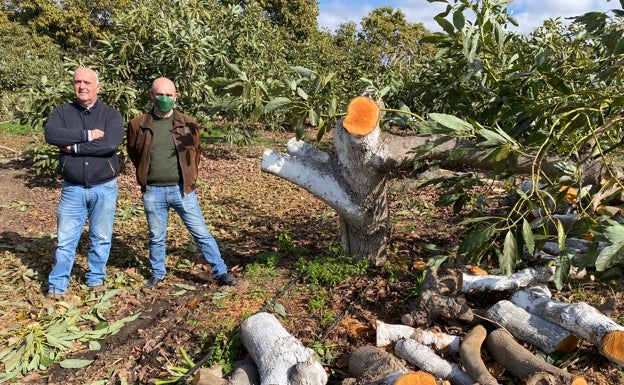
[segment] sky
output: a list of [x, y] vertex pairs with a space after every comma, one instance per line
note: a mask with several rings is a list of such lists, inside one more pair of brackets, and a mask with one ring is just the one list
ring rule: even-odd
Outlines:
[[[442, 30], [432, 18], [446, 8], [446, 3], [430, 3], [426, 0], [319, 0], [319, 16], [318, 20], [319, 28], [327, 28], [332, 34], [341, 23], [352, 21], [359, 25], [360, 20], [374, 9], [383, 6], [390, 6], [396, 9], [401, 9], [406, 16], [407, 21], [414, 23], [423, 23], [428, 30], [435, 32]], [[518, 21], [519, 27], [511, 26], [510, 31], [522, 33], [528, 33], [542, 24], [544, 20], [560, 18], [562, 22], [567, 23], [565, 17], [577, 16], [593, 11], [605, 12], [614, 9], [621, 9], [620, 2], [616, 0], [514, 0], [508, 8], [508, 12]]]

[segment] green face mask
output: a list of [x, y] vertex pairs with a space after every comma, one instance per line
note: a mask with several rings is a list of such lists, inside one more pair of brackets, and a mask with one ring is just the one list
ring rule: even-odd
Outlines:
[[174, 101], [171, 97], [164, 95], [160, 95], [155, 98], [154, 101], [156, 108], [162, 112], [166, 113], [170, 111], [173, 107], [174, 105]]

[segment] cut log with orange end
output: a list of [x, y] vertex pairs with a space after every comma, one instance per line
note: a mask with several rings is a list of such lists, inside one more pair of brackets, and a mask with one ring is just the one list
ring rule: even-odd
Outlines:
[[624, 331], [620, 330], [616, 330], [606, 333], [604, 336], [600, 347], [601, 353], [611, 361], [620, 365], [624, 365]]
[[434, 376], [426, 372], [422, 371], [416, 372], [409, 372], [402, 375], [395, 380], [394, 385], [435, 385], [437, 384], [436, 380]]
[[490, 274], [489, 273], [481, 268], [477, 266], [473, 265], [468, 265], [467, 268], [468, 272], [473, 275], [478, 275], [482, 276]]
[[364, 136], [367, 135], [377, 127], [380, 116], [380, 109], [375, 100], [365, 96], [358, 96], [349, 103], [346, 116], [342, 123], [343, 127], [352, 135]]

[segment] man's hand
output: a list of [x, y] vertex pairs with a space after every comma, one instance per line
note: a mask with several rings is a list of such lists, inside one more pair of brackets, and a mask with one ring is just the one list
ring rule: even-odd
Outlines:
[[93, 140], [98, 139], [102, 137], [104, 137], [105, 132], [99, 129], [96, 128], [91, 130], [91, 139]]
[[71, 153], [72, 152], [71, 147], [72, 146], [58, 146], [59, 150], [67, 153]]

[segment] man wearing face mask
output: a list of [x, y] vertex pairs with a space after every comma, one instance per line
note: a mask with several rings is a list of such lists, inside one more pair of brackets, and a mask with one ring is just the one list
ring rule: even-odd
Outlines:
[[149, 94], [155, 105], [149, 112], [134, 118], [129, 124], [127, 130], [127, 145], [128, 155], [136, 169], [136, 178], [143, 194], [142, 199], [149, 230], [149, 258], [152, 270], [152, 275], [142, 289], [151, 289], [159, 285], [166, 275], [165, 259], [166, 253], [166, 235], [169, 209], [175, 210], [200, 248], [204, 257], [211, 267], [213, 275], [220, 285], [234, 286], [238, 281], [227, 272], [227, 267], [221, 256], [217, 243], [207, 228], [195, 191], [201, 152], [200, 127], [195, 119], [180, 112], [173, 108], [177, 98], [176, 87], [170, 79], [162, 77], [153, 81]]

